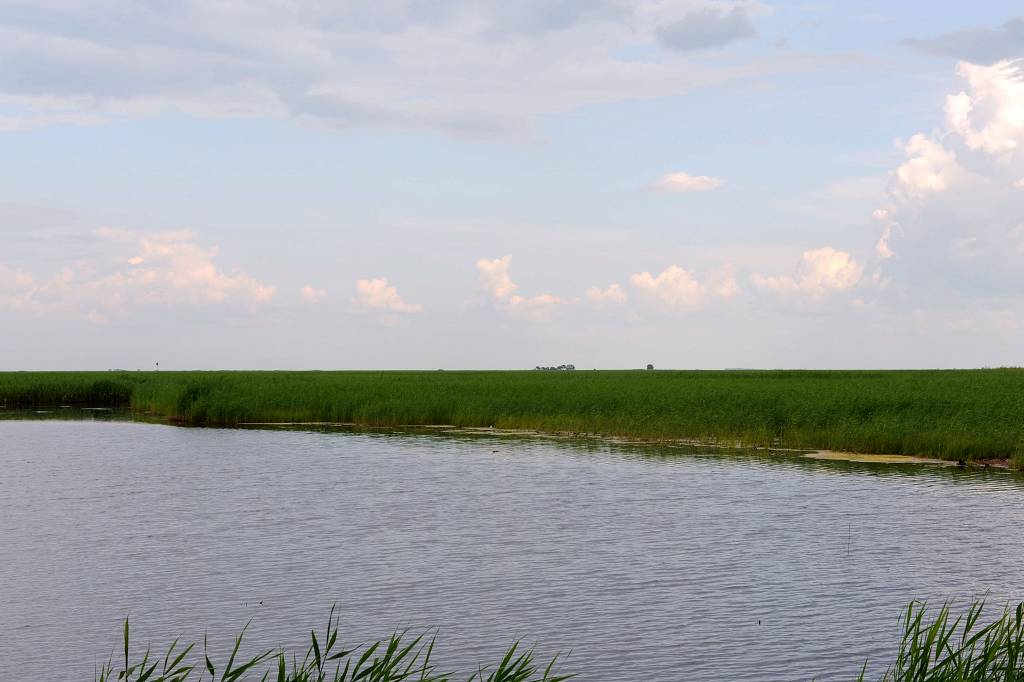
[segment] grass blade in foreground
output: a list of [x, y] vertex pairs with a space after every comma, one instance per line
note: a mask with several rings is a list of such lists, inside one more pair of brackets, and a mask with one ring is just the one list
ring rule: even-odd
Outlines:
[[[124, 624], [124, 667], [115, 667], [110, 660], [96, 673], [95, 682], [242, 682], [249, 679], [264, 682], [528, 682], [563, 682], [574, 677], [557, 673], [557, 655], [543, 668], [531, 650], [521, 650], [519, 642], [512, 644], [495, 667], [481, 669], [469, 676], [440, 672], [431, 662], [435, 641], [421, 636], [409, 639], [406, 632], [397, 632], [388, 639], [346, 649], [338, 646], [339, 621], [332, 610], [323, 638], [311, 631], [311, 643], [302, 661], [283, 652], [264, 652], [235, 664], [245, 630], [236, 638], [230, 659], [218, 677], [218, 667], [204, 654], [196, 666], [187, 661], [195, 645], [180, 648], [177, 640], [171, 645], [160, 666], [148, 649], [137, 663], [131, 663], [128, 640], [129, 628], [127, 618]], [[903, 634], [895, 662], [878, 678], [879, 682], [1024, 682], [1024, 601], [1012, 609], [1007, 607], [997, 619], [984, 625], [981, 620], [985, 604], [979, 601], [972, 603], [965, 614], [954, 618], [949, 604], [943, 604], [931, 619], [925, 603], [910, 602], [901, 619]], [[868, 680], [866, 662], [857, 681]]]
[[[943, 605], [932, 619], [926, 619], [927, 607], [924, 603], [913, 602], [908, 606], [902, 618], [903, 635], [896, 661], [879, 679], [883, 682], [1024, 682], [1024, 601], [1014, 609], [1006, 608], [998, 619], [985, 625], [978, 625], [985, 605], [983, 601], [977, 601], [970, 606], [966, 614], [951, 620], [951, 610], [948, 603]], [[862, 670], [859, 681], [865, 681], [866, 670]]]
[[[170, 646], [160, 667], [158, 656], [151, 663], [150, 650], [145, 650], [141, 662], [131, 663], [129, 647], [129, 621], [124, 620], [124, 666], [115, 666], [110, 659], [94, 676], [95, 682], [240, 682], [250, 680], [265, 682], [453, 682], [468, 679], [465, 675], [455, 676], [437, 671], [431, 660], [435, 641], [421, 636], [409, 639], [406, 632], [396, 632], [389, 639], [347, 649], [338, 646], [339, 621], [332, 608], [326, 630], [322, 638], [312, 631], [310, 645], [301, 661], [282, 652], [266, 651], [246, 659], [237, 659], [248, 624], [235, 640], [229, 659], [223, 668], [215, 664], [206, 653], [205, 638], [201, 661], [196, 666], [187, 661], [194, 648], [192, 643], [174, 655], [179, 646], [178, 639]], [[538, 663], [532, 650], [522, 651], [517, 641], [507, 651], [495, 668], [482, 668], [468, 678], [470, 682], [563, 682], [573, 676], [558, 674], [556, 670], [557, 655], [544, 668]]]

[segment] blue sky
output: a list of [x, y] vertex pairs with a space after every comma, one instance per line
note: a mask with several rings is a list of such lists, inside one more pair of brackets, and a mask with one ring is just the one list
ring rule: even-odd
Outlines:
[[288, 3], [0, 2], [0, 366], [10, 369], [203, 368], [512, 368], [573, 362], [579, 367], [925, 367], [1019, 365], [1024, 330], [1024, 86], [1024, 21], [1012, 3], [731, 2], [712, 0], [487, 1]]

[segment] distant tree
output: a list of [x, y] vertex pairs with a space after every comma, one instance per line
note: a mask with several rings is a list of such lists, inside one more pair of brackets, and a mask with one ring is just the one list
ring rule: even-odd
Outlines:
[[647, 364], [646, 369], [647, 370], [649, 371], [654, 370], [654, 365], [652, 364]]

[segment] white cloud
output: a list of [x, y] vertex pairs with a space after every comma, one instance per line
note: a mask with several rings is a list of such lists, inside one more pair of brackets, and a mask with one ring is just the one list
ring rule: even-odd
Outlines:
[[[890, 188], [892, 203], [874, 253], [883, 263], [884, 277], [897, 284], [902, 296], [912, 298], [961, 298], [975, 306], [995, 304], [995, 298], [1022, 293], [1019, 227], [1024, 210], [1024, 195], [1016, 185], [1024, 173], [1024, 154], [1020, 152], [1024, 136], [1024, 73], [1019, 62], [1003, 62], [986, 67], [962, 62], [956, 68], [964, 90], [947, 96], [944, 109], [947, 130], [931, 136], [914, 135], [908, 145], [908, 161], [895, 170]], [[901, 259], [891, 258], [898, 251]]]
[[268, 303], [277, 291], [241, 270], [224, 271], [217, 263], [218, 248], [203, 248], [192, 231], [140, 232], [102, 228], [95, 231], [104, 252], [104, 257], [78, 261], [62, 269], [59, 274], [40, 278], [19, 270], [14, 276], [0, 276], [0, 288], [6, 291], [0, 301], [10, 306], [42, 313], [60, 310], [78, 313], [94, 319], [149, 306], [257, 305]]
[[743, 292], [735, 276], [735, 267], [730, 264], [719, 269], [712, 274], [709, 279], [709, 288], [718, 296], [725, 299], [735, 298]]
[[896, 255], [890, 246], [894, 228], [898, 228], [899, 224], [890, 220], [891, 213], [889, 209], [880, 208], [876, 209], [872, 212], [872, 218], [877, 221], [883, 224], [883, 229], [881, 234], [875, 245], [875, 253], [878, 258], [882, 260], [888, 259]]
[[893, 180], [896, 194], [913, 199], [921, 199], [929, 194], [942, 192], [946, 190], [960, 172], [955, 152], [944, 147], [940, 142], [934, 141], [922, 134], [913, 135], [905, 146], [906, 161], [894, 171]]
[[1017, 150], [1024, 139], [1024, 75], [1021, 61], [1002, 61], [990, 66], [983, 66], [962, 62], [957, 67], [958, 74], [967, 82], [970, 91], [948, 96], [945, 109], [949, 128], [962, 137], [965, 144], [970, 150], [981, 150], [992, 155], [1010, 154]]
[[529, 298], [517, 295], [510, 296], [507, 301], [506, 310], [511, 316], [538, 321], [545, 321], [551, 319], [560, 307], [569, 304], [566, 300], [550, 294], [540, 294]]
[[198, 244], [196, 235], [189, 231], [157, 233], [136, 233], [101, 229], [98, 233], [101, 237], [129, 242], [136, 247], [136, 254], [126, 261], [130, 268], [113, 274], [105, 280], [113, 286], [136, 290], [142, 297], [166, 303], [183, 298], [195, 302], [224, 302], [232, 299], [252, 303], [266, 303], [275, 295], [275, 288], [265, 285], [243, 272], [237, 270], [227, 273], [219, 269], [215, 262], [218, 252], [218, 248], [204, 249]]
[[397, 313], [420, 313], [423, 307], [419, 304], [411, 304], [404, 302], [398, 293], [396, 287], [389, 285], [387, 278], [361, 279], [356, 281], [357, 297], [356, 302], [360, 307]]
[[875, 246], [875, 253], [881, 260], [892, 258], [895, 254], [890, 245], [890, 240], [892, 239], [893, 225], [886, 225]]
[[750, 279], [755, 287], [782, 295], [802, 295], [815, 299], [819, 299], [832, 292], [850, 291], [860, 283], [864, 272], [864, 266], [853, 258], [849, 253], [828, 246], [803, 252], [796, 275], [766, 276], [756, 272]]
[[701, 175], [694, 176], [684, 172], [672, 172], [664, 175], [653, 185], [654, 189], [666, 192], [702, 192], [709, 191], [719, 188], [724, 182], [721, 178], [717, 177]]
[[316, 303], [325, 299], [327, 295], [326, 290], [314, 287], [309, 284], [305, 284], [300, 291], [300, 295], [303, 300], [310, 303]]
[[705, 303], [706, 287], [696, 279], [694, 273], [675, 265], [671, 265], [655, 277], [649, 272], [644, 272], [632, 275], [631, 282], [645, 297], [659, 304], [672, 308], [688, 310], [696, 310], [702, 308]]
[[509, 271], [511, 256], [507, 255], [500, 258], [491, 260], [484, 258], [479, 259], [475, 264], [480, 275], [481, 286], [493, 297], [497, 299], [505, 299], [512, 295], [518, 287], [510, 278]]
[[520, 287], [511, 280], [509, 272], [511, 256], [507, 255], [496, 259], [481, 258], [475, 263], [480, 276], [480, 284], [500, 309], [511, 316], [538, 321], [550, 320], [559, 308], [572, 302], [551, 294], [544, 293], [531, 297], [527, 297], [514, 293]]
[[614, 283], [603, 289], [596, 287], [591, 287], [586, 290], [586, 298], [593, 304], [599, 307], [611, 304], [619, 305], [624, 304], [627, 300], [627, 295], [619, 283]]

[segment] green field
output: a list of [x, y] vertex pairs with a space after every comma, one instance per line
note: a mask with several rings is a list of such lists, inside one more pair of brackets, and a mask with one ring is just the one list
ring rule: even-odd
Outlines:
[[904, 454], [959, 459], [1001, 458], [1024, 463], [1024, 369], [929, 371], [503, 371], [481, 372], [426, 371], [350, 372], [0, 372], [0, 405], [7, 409], [65, 405], [122, 406], [189, 425], [230, 426], [256, 422], [335, 422], [379, 426], [448, 424], [463, 427], [491, 427], [663, 439], [701, 439], [729, 445], [823, 448], [858, 452]]

